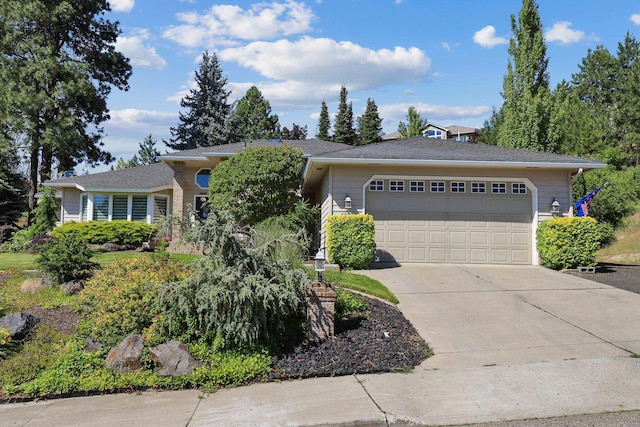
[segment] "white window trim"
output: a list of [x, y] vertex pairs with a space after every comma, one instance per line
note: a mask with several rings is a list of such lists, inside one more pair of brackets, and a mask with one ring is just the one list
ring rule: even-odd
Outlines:
[[197, 178], [201, 171], [205, 170], [209, 170], [209, 180], [213, 171], [211, 168], [201, 168], [194, 174], [193, 179], [194, 177], [194, 182], [197, 188], [201, 189], [206, 190], [208, 189], [208, 185], [204, 187], [201, 187], [198, 182], [197, 179]]
[[[430, 192], [433, 193], [446, 193], [446, 181], [432, 180], [429, 183]], [[433, 183], [434, 184], [436, 184], [436, 190], [434, 191]]]
[[390, 180], [389, 183], [389, 191], [392, 192], [405, 192], [405, 181], [403, 180]]
[[[507, 182], [501, 181], [499, 182], [491, 182], [491, 194], [500, 195], [508, 195]], [[500, 186], [504, 185], [504, 192], [500, 191], [494, 191], [494, 185], [498, 185], [498, 190], [502, 190]]]
[[[526, 195], [527, 193], [527, 188], [526, 184], [519, 182], [514, 182], [512, 183], [511, 184], [511, 194], [516, 195]], [[516, 193], [515, 188], [516, 184], [518, 186], [518, 190]], [[520, 187], [521, 185], [524, 186], [524, 192], [521, 191], [522, 187]]]
[[[476, 181], [472, 181], [470, 184], [470, 193], [473, 194], [487, 194], [487, 187], [486, 182]], [[478, 185], [477, 186], [474, 190], [474, 184]], [[481, 190], [483, 191], [478, 191]]]
[[[385, 185], [384, 184], [384, 180], [371, 180], [367, 185], [368, 190], [374, 192], [383, 192], [384, 190]], [[375, 182], [381, 182], [381, 189], [373, 188], [370, 186]]]
[[410, 180], [409, 183], [409, 192], [424, 193], [426, 189], [425, 182], [426, 181], [418, 180]]
[[459, 181], [455, 180], [457, 181], [450, 181], [450, 193], [453, 194], [465, 194], [467, 193], [466, 188], [466, 182], [464, 181]]
[[[84, 192], [80, 194], [79, 211], [78, 219], [82, 222], [82, 200], [83, 196], [87, 195], [87, 217], [85, 222], [92, 221], [94, 220], [93, 216], [94, 198], [94, 194], [106, 194], [108, 197], [108, 209], [107, 222], [113, 222], [113, 195], [122, 195], [121, 193], [91, 192]], [[153, 194], [135, 194], [137, 196], [145, 196], [147, 199], [147, 210], [144, 222], [151, 224], [153, 219], [153, 197], [167, 197], [167, 210], [169, 210], [169, 196], [160, 194], [159, 195]], [[132, 221], [132, 203], [134, 194], [128, 194], [127, 195], [127, 221]]]

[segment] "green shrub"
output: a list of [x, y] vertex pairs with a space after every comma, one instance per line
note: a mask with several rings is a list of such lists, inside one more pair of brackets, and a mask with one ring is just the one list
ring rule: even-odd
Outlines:
[[[304, 270], [294, 268], [288, 258], [282, 255], [282, 237], [258, 239], [254, 230], [239, 227], [229, 212], [219, 212], [212, 210], [204, 223], [198, 223], [184, 235], [184, 240], [196, 243], [203, 242], [205, 255], [197, 261], [192, 275], [177, 284], [163, 287], [160, 293], [160, 301], [164, 311], [157, 324], [163, 336], [177, 336], [187, 342], [202, 340], [211, 342], [219, 336], [231, 347], [249, 347], [260, 344], [276, 345], [289, 338], [290, 331], [299, 329], [305, 317], [305, 298], [310, 281]], [[294, 245], [295, 237], [288, 241]]]
[[60, 210], [60, 203], [55, 197], [55, 189], [51, 188], [45, 188], [42, 195], [33, 211], [33, 224], [28, 229], [28, 233], [31, 238], [49, 233], [51, 230], [55, 228], [57, 219], [56, 215]]
[[154, 257], [141, 255], [132, 258], [116, 260], [94, 275], [85, 285], [77, 300], [77, 308], [84, 312], [86, 323], [83, 327], [90, 336], [108, 345], [116, 344], [125, 336], [133, 332], [140, 333], [151, 324], [156, 313], [156, 301], [159, 287], [164, 284], [178, 281], [186, 278], [187, 270], [180, 262], [164, 257]]
[[328, 258], [330, 262], [339, 264], [344, 269], [367, 269], [370, 263], [373, 261], [375, 253], [375, 229], [372, 215], [360, 214], [357, 215], [342, 215], [329, 217], [327, 224], [327, 248]]
[[364, 297], [342, 289], [340, 288], [336, 288], [337, 297], [335, 303], [335, 321], [338, 322], [347, 320], [352, 317], [362, 313], [366, 310], [366, 305], [364, 301]]
[[11, 335], [6, 329], [0, 328], [0, 360], [5, 359], [14, 354], [16, 350], [16, 343], [12, 342]]
[[148, 241], [154, 236], [157, 231], [157, 227], [144, 222], [136, 221], [117, 220], [109, 222], [98, 221], [80, 222], [69, 222], [53, 230], [51, 234], [57, 237], [70, 233], [75, 233], [79, 235], [90, 244], [94, 244], [115, 243], [126, 247], [132, 249], [142, 246], [142, 243]]
[[595, 265], [597, 252], [600, 247], [601, 235], [597, 221], [593, 218], [587, 217], [565, 217], [546, 220], [539, 224], [536, 235], [537, 241], [537, 249], [543, 265], [556, 270]]
[[42, 269], [54, 282], [58, 284], [73, 280], [86, 278], [94, 270], [100, 266], [92, 261], [93, 252], [82, 238], [74, 233], [65, 233], [58, 239], [52, 239], [38, 248], [38, 254], [36, 257], [36, 261]]

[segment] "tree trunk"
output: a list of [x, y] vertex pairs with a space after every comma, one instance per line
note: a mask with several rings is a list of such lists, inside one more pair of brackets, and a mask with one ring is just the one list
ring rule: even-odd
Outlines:
[[40, 150], [38, 137], [34, 137], [32, 141], [30, 152], [29, 181], [28, 204], [29, 211], [28, 216], [28, 224], [32, 224], [33, 215], [33, 211], [36, 205], [36, 200], [35, 195], [37, 191], [38, 185], [39, 159], [39, 154]]
[[41, 183], [51, 179], [52, 169], [53, 155], [53, 151], [51, 145], [45, 145], [42, 149], [42, 159], [40, 169], [40, 181]]

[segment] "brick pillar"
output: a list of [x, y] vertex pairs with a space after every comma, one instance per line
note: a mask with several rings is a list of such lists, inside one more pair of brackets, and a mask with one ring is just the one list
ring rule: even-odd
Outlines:
[[[185, 206], [184, 199], [184, 182], [185, 162], [175, 162], [173, 166], [174, 173], [173, 182], [173, 190], [172, 203], [173, 215], [181, 217], [185, 214], [184, 210]], [[180, 237], [180, 231], [177, 226], [172, 228], [172, 240], [178, 240]]]
[[307, 312], [308, 330], [311, 341], [321, 341], [334, 337], [334, 319], [336, 292], [331, 284], [314, 282], [312, 289], [307, 297]]

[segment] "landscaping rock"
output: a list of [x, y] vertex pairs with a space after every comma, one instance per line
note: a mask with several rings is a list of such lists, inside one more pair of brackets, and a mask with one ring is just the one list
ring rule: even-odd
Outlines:
[[84, 349], [86, 352], [93, 353], [98, 351], [102, 349], [104, 345], [90, 337], [85, 339], [85, 344]]
[[83, 289], [84, 289], [84, 282], [80, 280], [76, 281], [71, 281], [63, 283], [60, 286], [66, 295], [74, 295], [78, 293]]
[[187, 375], [191, 373], [198, 367], [202, 365], [202, 363], [189, 354], [187, 345], [176, 340], [172, 340], [166, 343], [158, 345], [150, 350], [150, 355], [153, 361], [160, 365], [159, 374], [166, 376], [174, 376]]
[[126, 374], [137, 370], [142, 369], [141, 358], [143, 347], [142, 336], [139, 334], [131, 334], [126, 337], [115, 347], [110, 350], [105, 361], [108, 368], [113, 372], [117, 374]]
[[110, 252], [124, 251], [127, 250], [126, 246], [121, 245], [114, 243], [104, 243], [101, 248], [105, 251]]
[[20, 341], [26, 338], [40, 321], [41, 320], [29, 314], [21, 313], [15, 313], [10, 315], [0, 318], [0, 328], [7, 330], [14, 341]]
[[32, 279], [28, 279], [22, 282], [20, 289], [20, 293], [36, 293], [51, 285], [42, 278], [34, 278]]

